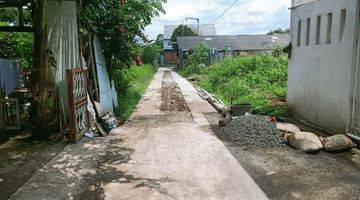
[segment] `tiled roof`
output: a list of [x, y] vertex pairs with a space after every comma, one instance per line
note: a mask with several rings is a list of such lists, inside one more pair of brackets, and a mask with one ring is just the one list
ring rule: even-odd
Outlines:
[[274, 35], [240, 35], [236, 36], [224, 35], [201, 37], [192, 36], [190, 37], [178, 37], [178, 44], [180, 49], [185, 49], [190, 50], [195, 49], [198, 42], [206, 42], [210, 49], [214, 49], [223, 50], [229, 46], [233, 50], [265, 50], [272, 49], [277, 46], [285, 46], [289, 43], [290, 39], [289, 38], [289, 34], [276, 34]]

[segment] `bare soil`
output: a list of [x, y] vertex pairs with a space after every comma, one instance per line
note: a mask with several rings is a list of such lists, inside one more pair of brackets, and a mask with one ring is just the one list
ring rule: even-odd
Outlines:
[[175, 81], [174, 81], [172, 76], [171, 71], [166, 71], [165, 70], [162, 84], [161, 95], [161, 106], [160, 110], [164, 112], [189, 112], [189, 109], [183, 97], [183, 95], [179, 87]]

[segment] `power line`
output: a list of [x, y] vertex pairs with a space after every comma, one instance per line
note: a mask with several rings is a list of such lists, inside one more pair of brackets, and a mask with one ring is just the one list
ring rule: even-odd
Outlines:
[[216, 18], [209, 23], [207, 24], [213, 24], [214, 23], [228, 12], [238, 1], [239, 0], [235, 0], [225, 11]]
[[247, 25], [251, 26], [252, 25], [262, 24], [273, 23], [271, 24], [276, 23], [282, 24], [285, 23], [290, 23], [290, 21], [261, 21], [255, 22], [257, 21], [254, 21], [250, 22], [231, 22], [215, 23], [218, 25]]

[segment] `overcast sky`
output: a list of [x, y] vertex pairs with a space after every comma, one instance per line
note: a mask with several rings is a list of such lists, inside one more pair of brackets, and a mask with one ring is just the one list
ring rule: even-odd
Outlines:
[[[238, 0], [238, 2], [222, 17], [215, 23], [216, 25], [217, 34], [224, 35], [255, 34], [265, 33], [273, 29], [280, 28], [289, 28], [289, 9], [292, 0]], [[145, 32], [151, 39], [155, 39], [158, 34], [163, 32], [163, 26], [166, 24], [180, 24], [184, 17], [194, 17], [199, 18], [202, 25], [210, 22], [225, 11], [235, 0], [168, 0], [164, 7], [167, 13], [153, 20], [152, 24], [145, 28]], [[186, 23], [195, 23], [190, 21]]]

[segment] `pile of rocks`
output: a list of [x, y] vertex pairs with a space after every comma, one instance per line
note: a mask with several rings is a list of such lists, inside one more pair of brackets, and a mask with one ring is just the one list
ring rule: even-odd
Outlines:
[[285, 141], [281, 135], [281, 132], [277, 129], [275, 124], [268, 122], [265, 116], [248, 115], [246, 116], [241, 116], [237, 117], [227, 124], [227, 126], [223, 127], [224, 132], [237, 144], [246, 148], [247, 149], [281, 149], [288, 148]]

